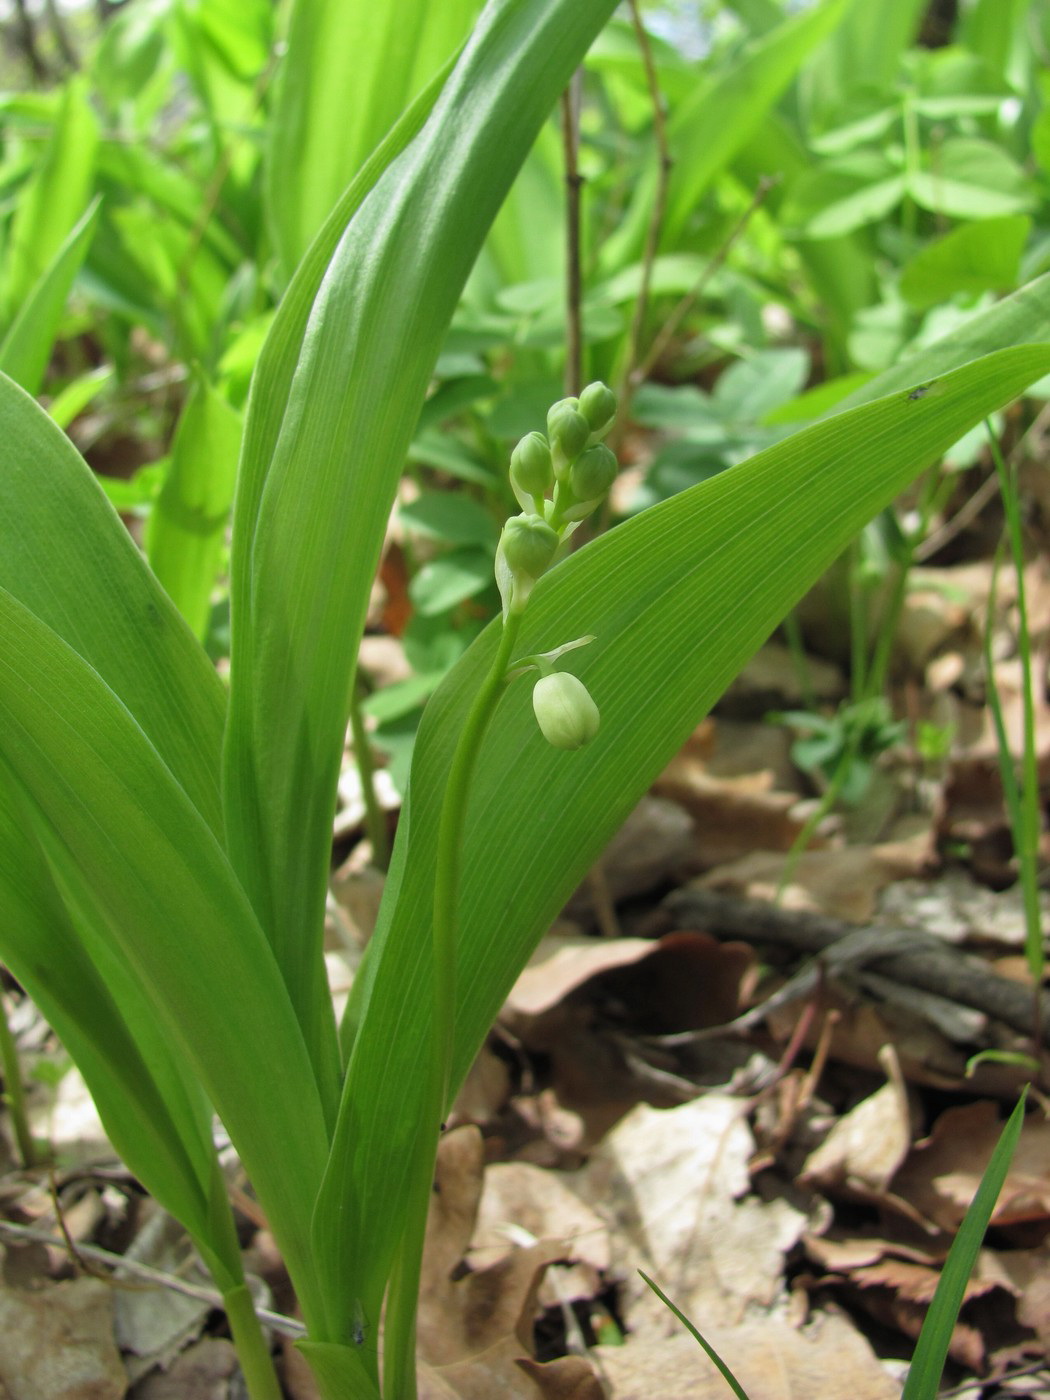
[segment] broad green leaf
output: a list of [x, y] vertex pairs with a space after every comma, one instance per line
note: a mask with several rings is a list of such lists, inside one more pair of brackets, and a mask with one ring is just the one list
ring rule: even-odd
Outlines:
[[975, 138], [959, 138], [949, 139], [928, 153], [928, 168], [907, 173], [907, 190], [920, 206], [936, 214], [969, 219], [982, 219], [1023, 212], [1031, 207], [1032, 198], [1024, 172], [1004, 150], [990, 142]]
[[1033, 38], [1030, 29], [1030, 0], [977, 0], [960, 17], [960, 38], [971, 50], [982, 58], [992, 72], [1009, 81], [1019, 92], [1024, 90], [1026, 77], [1034, 58]]
[[[222, 1289], [243, 1277], [223, 1179], [211, 1138], [211, 1109], [157, 1019], [156, 1012], [128, 964], [94, 936], [82, 905], [79, 916], [71, 914], [69, 884], [60, 892], [33, 831], [32, 800], [19, 798], [17, 781], [7, 769], [0, 780], [0, 954], [62, 1040], [83, 1075], [109, 1135], [120, 1156], [156, 1199], [182, 1222], [205, 1251]], [[88, 954], [94, 944], [96, 961]]]
[[1031, 220], [1022, 214], [965, 224], [920, 250], [902, 270], [900, 287], [902, 295], [916, 308], [925, 309], [947, 300], [959, 293], [973, 294], [1008, 290], [1017, 284], [1021, 257], [1031, 226]]
[[220, 393], [199, 374], [185, 404], [174, 439], [169, 470], [151, 513], [147, 535], [147, 553], [152, 569], [199, 639], [203, 639], [208, 627], [211, 597], [225, 547], [225, 532], [232, 501], [242, 430], [241, 417]]
[[1004, 1183], [1023, 1128], [1026, 1098], [1024, 1093], [1006, 1123], [974, 1197], [949, 1252], [919, 1337], [901, 1400], [925, 1400], [937, 1394], [959, 1312], [965, 1297], [966, 1286], [978, 1257], [988, 1225]]
[[65, 86], [57, 113], [54, 129], [40, 165], [20, 193], [12, 225], [3, 288], [4, 316], [10, 322], [42, 277], [85, 212], [91, 198], [98, 131], [85, 80], [76, 76]]
[[309, 1209], [326, 1155], [327, 1139], [321, 1105], [306, 1049], [273, 955], [220, 846], [129, 712], [83, 659], [8, 592], [0, 588], [0, 626], [6, 642], [0, 662], [0, 754], [31, 801], [47, 840], [63, 850], [153, 1003], [157, 1020], [195, 1073], [225, 1123], [264, 1204], [312, 1324], [323, 1327], [324, 1307], [310, 1264]]
[[[336, 1105], [337, 1047], [320, 950], [335, 794], [358, 646], [385, 529], [422, 400], [461, 291], [486, 233], [528, 148], [615, 0], [496, 0], [486, 11], [419, 135], [381, 175], [357, 209], [326, 270], [311, 311], [274, 322], [274, 354], [253, 389], [235, 507], [230, 712], [225, 760], [227, 833], [231, 858], [273, 943], [324, 1085], [331, 1085], [333, 1117]], [[315, 286], [312, 270], [295, 293], [297, 309]]]
[[869, 0], [851, 0], [840, 24], [803, 71], [799, 85], [801, 102], [809, 125], [824, 130], [836, 113], [843, 110], [861, 82], [872, 90], [891, 93], [895, 87], [902, 56], [915, 39], [927, 7], [926, 0], [885, 0], [874, 6]]
[[[968, 427], [1012, 398], [1050, 366], [1050, 346], [1005, 350], [947, 376], [921, 398], [904, 391], [821, 423], [631, 520], [571, 556], [539, 582], [532, 596], [517, 650], [526, 656], [583, 634], [596, 635], [574, 666], [600, 708], [603, 726], [591, 746], [569, 756], [545, 746], [532, 717], [528, 682], [513, 683], [481, 748], [464, 847], [454, 1084], [460, 1082], [513, 981], [540, 936], [616, 829], [742, 665], [857, 531]], [[350, 1283], [369, 1308], [375, 1305], [391, 1248], [390, 1223], [410, 1206], [430, 1125], [425, 1114], [432, 997], [430, 935], [436, 833], [453, 749], [466, 711], [496, 651], [498, 624], [493, 624], [455, 667], [424, 712], [380, 923], [356, 985], [350, 1016], [357, 1023], [337, 1133], [317, 1215], [318, 1229], [328, 1229], [329, 1271], [352, 1261]], [[396, 1123], [388, 1111], [392, 1095], [400, 1102]]]
[[416, 499], [398, 506], [398, 517], [406, 527], [428, 537], [459, 545], [495, 545], [498, 539], [500, 528], [490, 511], [476, 501], [460, 493], [429, 491], [421, 493]]
[[905, 175], [879, 152], [865, 150], [830, 159], [808, 172], [793, 186], [782, 210], [783, 220], [803, 238], [818, 239], [837, 237], [882, 219], [900, 203], [906, 188]]
[[99, 205], [96, 198], [69, 233], [51, 262], [18, 310], [0, 346], [0, 371], [12, 378], [33, 396], [39, 393], [73, 282], [82, 264], [93, 234]]
[[341, 195], [403, 111], [462, 43], [480, 7], [480, 0], [404, 0], [400, 5], [378, 6], [368, 0], [298, 0], [293, 7], [285, 56], [278, 76], [267, 165], [267, 193], [270, 217], [278, 249], [287, 274], [294, 270]]
[[409, 592], [418, 612], [424, 617], [437, 616], [492, 585], [493, 551], [470, 546], [453, 550], [425, 564], [411, 582]]
[[214, 668], [145, 564], [87, 464], [45, 411], [10, 380], [0, 378], [0, 584], [82, 655], [129, 710], [213, 831], [222, 831], [219, 790], [224, 694]]

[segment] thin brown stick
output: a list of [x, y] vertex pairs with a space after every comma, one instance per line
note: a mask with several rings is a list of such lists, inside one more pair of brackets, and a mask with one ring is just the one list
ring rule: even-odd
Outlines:
[[668, 347], [682, 323], [692, 310], [710, 281], [723, 264], [755, 214], [770, 192], [779, 182], [779, 177], [762, 176], [759, 181], [750, 203], [730, 233], [688, 293], [678, 302], [653, 342], [646, 356], [633, 375], [633, 382], [636, 386], [647, 378]]
[[653, 130], [658, 156], [656, 189], [644, 247], [640, 282], [629, 331], [627, 351], [618, 390], [620, 424], [628, 420], [631, 400], [635, 386], [634, 370], [639, 358], [642, 337], [648, 310], [652, 276], [665, 216], [670, 175], [673, 163], [668, 140], [664, 104], [648, 34], [642, 20], [637, 0], [628, 0], [653, 110]]
[[[89, 1259], [115, 1270], [119, 1269], [149, 1285], [163, 1288], [203, 1302], [218, 1310], [224, 1310], [225, 1305], [219, 1292], [205, 1286], [193, 1284], [172, 1275], [90, 1244], [81, 1243], [76, 1246], [76, 1255], [79, 1263]], [[51, 1246], [65, 1246], [65, 1241], [46, 1230], [0, 1220], [0, 1236], [16, 1241], [38, 1243]], [[297, 1339], [305, 1335], [305, 1326], [295, 1319], [261, 1308], [256, 1308], [256, 1313], [263, 1323], [281, 1334]], [[93, 1274], [116, 1284], [122, 1283], [121, 1279], [113, 1279], [107, 1274]]]
[[561, 97], [561, 118], [566, 188], [566, 352], [564, 382], [566, 395], [578, 395], [582, 386], [583, 366], [582, 308], [582, 279], [580, 261], [580, 209], [582, 178], [578, 168], [578, 133], [581, 74], [578, 69]]

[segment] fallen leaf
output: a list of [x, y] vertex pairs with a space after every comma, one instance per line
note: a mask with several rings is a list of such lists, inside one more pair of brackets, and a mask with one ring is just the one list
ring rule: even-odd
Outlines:
[[[832, 1314], [821, 1314], [801, 1333], [774, 1317], [731, 1328], [708, 1324], [698, 1315], [691, 1318], [753, 1400], [843, 1400], [899, 1400], [900, 1388], [885, 1372], [866, 1341], [846, 1319]], [[611, 1385], [612, 1400], [694, 1400], [726, 1400], [728, 1391], [725, 1380], [691, 1337], [680, 1334], [660, 1339], [631, 1337], [623, 1348], [599, 1347], [592, 1353]]]
[[127, 1376], [113, 1336], [113, 1288], [98, 1280], [85, 1277], [26, 1290], [0, 1286], [0, 1384], [5, 1400], [122, 1400], [127, 1388]]

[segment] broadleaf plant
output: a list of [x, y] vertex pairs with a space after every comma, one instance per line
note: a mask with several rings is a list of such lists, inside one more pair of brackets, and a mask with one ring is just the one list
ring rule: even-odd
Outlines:
[[[614, 7], [614, 0], [490, 0], [461, 56], [433, 79], [360, 170], [299, 264], [263, 348], [246, 412], [233, 516], [229, 698], [197, 639], [138, 553], [80, 455], [38, 405], [8, 379], [0, 380], [0, 626], [0, 954], [43, 1007], [83, 1070], [116, 1145], [146, 1185], [189, 1229], [222, 1288], [253, 1398], [272, 1400], [276, 1386], [250, 1306], [210, 1133], [210, 1106], [222, 1116], [285, 1256], [309, 1334], [304, 1347], [325, 1397], [414, 1397], [414, 1321], [422, 1234], [442, 1106], [461, 1081], [503, 997], [550, 919], [655, 775], [752, 652], [863, 523], [964, 432], [1050, 370], [1045, 334], [1050, 296], [1045, 278], [907, 364], [871, 381], [833, 416], [638, 516], [535, 576], [506, 665], [564, 678], [533, 699], [512, 674], [462, 784], [448, 782], [465, 729], [508, 634], [501, 618], [482, 634], [437, 689], [424, 715], [379, 924], [339, 1029], [323, 972], [322, 933], [336, 783], [372, 577], [420, 406], [465, 281], [509, 186], [554, 103]], [[434, 963], [435, 882], [448, 891], [447, 792], [456, 792], [459, 875], [439, 915], [440, 965]], [[512, 480], [526, 515], [548, 516], [534, 462], [518, 458]], [[553, 471], [564, 477], [588, 440], [555, 414]], [[496, 565], [511, 614], [524, 554], [506, 538]], [[601, 496], [610, 466], [601, 454], [574, 480], [579, 505]], [[201, 574], [190, 581], [200, 627]], [[383, 1367], [376, 1335], [385, 1306]]]

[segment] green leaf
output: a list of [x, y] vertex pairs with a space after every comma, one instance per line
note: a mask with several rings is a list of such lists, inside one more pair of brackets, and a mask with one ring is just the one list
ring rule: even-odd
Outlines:
[[421, 132], [382, 173], [357, 209], [325, 272], [315, 244], [310, 269], [293, 288], [295, 311], [274, 321], [274, 350], [253, 386], [236, 503], [232, 568], [232, 639], [230, 713], [225, 764], [227, 828], [230, 854], [275, 948], [334, 1113], [339, 1063], [320, 947], [335, 795], [359, 640], [389, 514], [422, 401], [459, 297], [489, 225], [536, 133], [615, 0], [502, 0], [488, 8]]
[[[661, 243], [666, 248], [677, 247], [699, 202], [716, 177], [752, 137], [814, 48], [832, 32], [841, 19], [850, 0], [824, 0], [820, 5], [787, 19], [736, 54], [730, 64], [700, 81], [691, 97], [679, 105], [668, 124], [668, 138], [673, 160]], [[601, 249], [601, 267], [608, 276], [641, 254], [656, 188], [656, 164], [649, 159], [638, 181], [635, 194], [621, 229]]]
[[0, 370], [16, 381], [31, 395], [39, 393], [72, 285], [82, 264], [93, 235], [99, 204], [96, 198], [72, 229], [48, 266], [19, 309], [0, 346]]
[[494, 580], [493, 553], [473, 547], [454, 550], [425, 564], [411, 582], [409, 590], [410, 596], [419, 613], [426, 617], [435, 616], [445, 612], [492, 585]]
[[219, 776], [225, 699], [222, 685], [212, 665], [145, 564], [90, 469], [45, 411], [18, 387], [0, 375], [0, 583], [84, 657], [129, 710], [213, 831], [222, 831]]
[[278, 78], [267, 165], [267, 195], [271, 221], [286, 274], [292, 272], [346, 188], [404, 110], [463, 42], [479, 9], [481, 0], [405, 0], [397, 6], [378, 6], [365, 0], [297, 0], [292, 12], [286, 52]]
[[1050, 273], [1046, 273], [960, 326], [956, 326], [943, 338], [915, 354], [895, 363], [848, 394], [829, 412], [840, 413], [892, 393], [933, 380], [999, 348], [1042, 338], [1050, 324]]
[[882, 219], [900, 203], [906, 188], [905, 176], [880, 152], [864, 150], [828, 160], [802, 176], [793, 187], [782, 210], [783, 221], [798, 231], [798, 236], [815, 239], [834, 238]]
[[[155, 1015], [181, 1056], [191, 1064], [224, 1122], [266, 1206], [304, 1306], [323, 1330], [324, 1307], [310, 1262], [309, 1209], [328, 1149], [323, 1114], [306, 1049], [273, 955], [220, 846], [133, 718], [85, 661], [8, 592], [0, 588], [0, 627], [6, 640], [0, 664], [0, 755], [34, 805], [34, 818], [70, 862], [154, 1005]], [[259, 1074], [259, 1054], [263, 1045], [276, 1073]]]
[[[616, 829], [746, 660], [861, 527], [976, 420], [1015, 396], [1050, 365], [1050, 346], [1004, 350], [940, 380], [937, 393], [913, 399], [907, 391], [825, 421], [625, 523], [573, 555], [538, 582], [516, 648], [527, 655], [587, 633], [597, 637], [575, 666], [602, 713], [602, 728], [591, 746], [569, 756], [550, 749], [536, 732], [527, 685], [511, 687], [480, 752], [464, 847], [454, 1082], [460, 1082], [512, 983], [540, 936]], [[414, 1175], [425, 1141], [431, 1025], [431, 919], [436, 835], [451, 757], [465, 713], [498, 646], [498, 624], [489, 628], [448, 676], [425, 710], [380, 923], [355, 987], [349, 1016], [356, 1029], [336, 1138], [317, 1217], [329, 1230], [330, 1268], [350, 1262], [350, 1283], [370, 1308], [376, 1303], [396, 1222], [420, 1187]], [[388, 1112], [392, 1095], [400, 1102], [396, 1121]]]
[[5, 317], [12, 320], [56, 257], [69, 235], [85, 213], [91, 197], [98, 132], [97, 122], [90, 103], [86, 81], [78, 76], [70, 80], [63, 91], [51, 137], [39, 167], [21, 191], [12, 224], [3, 291]]
[[967, 219], [983, 219], [1023, 212], [1032, 206], [1032, 197], [1024, 172], [998, 145], [978, 139], [961, 137], [948, 140], [928, 153], [928, 169], [907, 172], [907, 191], [921, 207], [938, 214]]
[[498, 539], [500, 528], [489, 511], [475, 500], [460, 493], [430, 491], [421, 493], [415, 500], [398, 506], [398, 517], [405, 526], [423, 535], [457, 545], [495, 545]]
[[241, 418], [221, 393], [198, 374], [182, 412], [174, 440], [169, 471], [151, 514], [146, 542], [148, 558], [156, 576], [200, 640], [204, 638], [210, 616], [212, 592], [225, 550], [225, 532], [232, 501], [242, 430]]
[[900, 286], [902, 295], [916, 308], [925, 309], [943, 302], [960, 293], [975, 295], [988, 291], [1012, 290], [1018, 280], [1021, 256], [1031, 227], [1031, 220], [1023, 214], [965, 224], [920, 250], [903, 269]]
[[937, 1288], [921, 1330], [902, 1395], [902, 1400], [927, 1400], [937, 1394], [955, 1326], [965, 1295], [966, 1285], [977, 1259], [986, 1231], [1004, 1182], [1023, 1127], [1026, 1097], [1024, 1093], [1006, 1123], [971, 1204], [946, 1259]]
[[[34, 831], [32, 801], [19, 794], [17, 781], [6, 768], [0, 780], [0, 954], [59, 1036], [82, 1072], [109, 1136], [123, 1161], [163, 1206], [179, 1219], [204, 1249], [221, 1288], [240, 1280], [243, 1274], [223, 1179], [211, 1139], [211, 1108], [157, 1018], [154, 1007], [125, 959], [114, 953], [110, 938], [99, 934], [87, 912], [90, 899], [69, 862], [64, 862], [61, 894]], [[71, 913], [74, 896], [80, 912]]]

